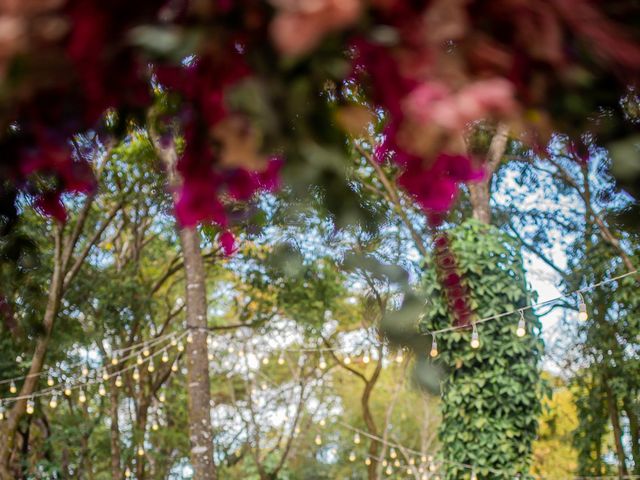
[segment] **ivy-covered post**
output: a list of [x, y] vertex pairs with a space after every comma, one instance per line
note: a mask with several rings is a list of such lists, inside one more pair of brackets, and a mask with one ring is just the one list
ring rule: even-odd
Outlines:
[[[532, 295], [527, 286], [522, 258], [515, 242], [496, 228], [475, 220], [469, 220], [448, 232], [450, 250], [455, 255], [458, 272], [466, 286], [467, 302], [476, 320], [509, 311], [516, 313], [477, 325], [481, 345], [475, 349], [470, 345], [471, 328], [447, 332], [437, 338], [439, 354], [435, 359], [445, 370], [442, 386], [442, 422], [439, 433], [442, 449], [442, 470], [447, 480], [468, 479], [472, 472], [461, 464], [474, 466], [477, 479], [499, 479], [528, 478], [532, 444], [537, 434], [537, 420], [541, 410], [542, 384], [540, 378], [540, 362], [543, 346], [540, 336], [540, 323], [530, 310], [525, 310], [526, 334], [520, 337], [515, 333], [521, 316], [517, 311], [531, 303]], [[443, 287], [434, 270], [430, 269], [425, 275], [424, 290], [428, 302], [420, 327], [425, 331], [432, 331], [452, 326], [453, 320]]]

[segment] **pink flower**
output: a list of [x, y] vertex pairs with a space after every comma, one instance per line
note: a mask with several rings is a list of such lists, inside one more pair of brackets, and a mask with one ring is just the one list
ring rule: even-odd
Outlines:
[[224, 231], [219, 235], [218, 241], [223, 250], [223, 251], [226, 256], [230, 256], [236, 250], [235, 245], [235, 239], [233, 234], [228, 231]]
[[64, 206], [61, 200], [61, 193], [57, 191], [52, 192], [46, 192], [35, 199], [35, 206], [36, 210], [47, 216], [53, 217], [57, 220], [62, 223], [66, 222], [67, 216]]
[[271, 36], [276, 47], [281, 53], [291, 56], [297, 56], [308, 52], [317, 46], [326, 34], [335, 31], [342, 29], [354, 23], [359, 17], [362, 5], [360, 0], [272, 0], [279, 10], [270, 27]]

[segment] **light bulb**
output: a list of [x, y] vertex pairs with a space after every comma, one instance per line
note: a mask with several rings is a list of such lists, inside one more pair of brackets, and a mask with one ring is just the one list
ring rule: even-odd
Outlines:
[[132, 377], [136, 381], [140, 379], [140, 374], [138, 368], [136, 367], [133, 372]]
[[435, 335], [433, 335], [432, 339], [432, 343], [431, 348], [429, 353], [430, 357], [435, 358], [438, 354], [439, 353], [438, 350], [437, 341]]
[[240, 350], [238, 353], [239, 357], [244, 357], [245, 355], [245, 354], [244, 350]]
[[326, 369], [327, 368], [327, 364], [324, 358], [325, 357], [321, 357], [319, 364], [319, 368], [322, 370]]
[[178, 371], [178, 367], [177, 362], [174, 362], [171, 367], [171, 371], [173, 372], [177, 372]]
[[388, 462], [385, 458], [382, 462], [382, 466], [385, 467], [388, 465]]
[[183, 352], [184, 350], [184, 346], [182, 342], [180, 342], [179, 344], [178, 342], [177, 349], [179, 352]]
[[17, 392], [17, 388], [14, 381], [11, 381], [9, 391], [10, 389], [10, 393], [15, 394]]
[[294, 434], [297, 435], [299, 435], [301, 432], [300, 427], [296, 427], [294, 430]]
[[320, 446], [322, 444], [322, 440], [320, 435], [316, 435], [315, 440], [314, 440], [316, 445]]
[[127, 467], [125, 471], [125, 476], [126, 478], [130, 478], [131, 476], [131, 471], [129, 467]]
[[211, 352], [209, 352], [208, 355], [208, 359], [209, 361], [213, 361], [214, 359], [214, 354]]
[[212, 337], [208, 336], [207, 335], [206, 340], [207, 345], [211, 345], [212, 341]]
[[84, 377], [88, 376], [89, 372], [89, 368], [85, 365], [83, 365], [81, 372]]
[[54, 379], [50, 376], [48, 376], [47, 380], [47, 384], [49, 387], [53, 386], [55, 382], [54, 383]]
[[141, 457], [144, 456], [145, 452], [143, 447], [141, 445], [137, 450], [137, 455]]
[[26, 413], [30, 415], [32, 415], [34, 412], [35, 407], [34, 402], [31, 398], [27, 401], [26, 408]]
[[109, 374], [106, 368], [103, 370], [102, 377], [103, 381], [107, 381], [109, 378]]
[[351, 451], [349, 455], [349, 461], [354, 462], [356, 460], [356, 456], [355, 452]]
[[409, 465], [415, 465], [415, 459], [412, 457], [410, 457], [409, 460]]
[[390, 457], [393, 459], [397, 458], [397, 453], [395, 449], [393, 448], [391, 448], [390, 451]]
[[278, 359], [278, 362], [276, 362], [280, 365], [283, 365], [285, 362], [284, 358], [281, 354]]
[[351, 362], [351, 358], [349, 356], [345, 356], [347, 357], [344, 357], [343, 362], [345, 365], [349, 365]]
[[159, 394], [158, 398], [159, 402], [164, 403], [166, 399], [166, 396], [163, 390]]
[[262, 364], [264, 365], [268, 365], [269, 363], [269, 359], [268, 357], [264, 357], [262, 360]]
[[387, 475], [391, 475], [393, 472], [393, 470], [391, 466], [392, 465], [388, 465], [385, 471], [385, 472]]
[[364, 464], [368, 466], [371, 465], [371, 459], [367, 457], [365, 460]]
[[579, 312], [578, 315], [578, 319], [581, 321], [585, 321], [588, 319], [588, 315], [587, 308], [584, 298], [580, 292], [578, 294], [579, 299], [578, 308]]
[[162, 355], [161, 360], [163, 363], [167, 363], [169, 360], [169, 356], [167, 351], [165, 350]]
[[472, 470], [470, 478], [470, 480], [477, 480], [477, 476], [475, 470]]
[[393, 464], [396, 467], [400, 467], [401, 464], [399, 459], [396, 459]]
[[267, 383], [265, 382], [264, 381], [261, 385], [261, 389], [264, 390], [266, 390], [268, 387]]
[[365, 353], [363, 357], [363, 362], [364, 364], [368, 364], [370, 361], [370, 357], [368, 353]]
[[176, 346], [177, 344], [177, 339], [174, 337], [172, 337], [170, 343], [171, 346]]
[[119, 361], [118, 360], [117, 355], [114, 354], [111, 359], [111, 363], [114, 367], [115, 366], [117, 365]]
[[193, 337], [192, 333], [190, 333], [188, 334], [186, 339], [187, 343], [192, 343], [193, 341]]
[[475, 323], [473, 325], [473, 329], [470, 344], [471, 348], [475, 349], [479, 348], [480, 344], [480, 342], [478, 332]]
[[159, 428], [159, 426], [157, 422], [154, 422], [152, 425], [152, 429], [153, 431], [157, 431]]
[[154, 360], [150, 360], [147, 368], [148, 372], [152, 373], [153, 372], [155, 371], [155, 367], [153, 361]]
[[0, 421], [4, 420], [5, 416], [5, 410], [1, 403], [0, 404]]
[[120, 375], [119, 374], [116, 378], [115, 382], [115, 386], [119, 388], [122, 387], [123, 384], [122, 379]]
[[229, 354], [235, 353], [234, 352], [235, 350], [233, 346], [229, 346], [227, 350]]
[[357, 445], [361, 443], [361, 439], [359, 433], [355, 433], [354, 436], [354, 440], [353, 438], [354, 444], [356, 444]]
[[322, 427], [326, 426], [326, 422], [325, 419], [321, 419], [319, 422], [319, 425]]
[[143, 363], [143, 359], [141, 355], [137, 355], [136, 362], [137, 365], [141, 365]]
[[148, 357], [150, 355], [150, 351], [149, 347], [145, 344], [145, 345], [142, 352], [143, 354], [143, 356]]
[[396, 355], [395, 360], [397, 363], [402, 363], [404, 359], [402, 351], [398, 351]]
[[87, 399], [86, 395], [84, 391], [85, 390], [80, 390], [79, 397], [78, 399], [80, 403], [85, 403]]
[[58, 404], [56, 395], [53, 395], [50, 400], [49, 405], [50, 408], [54, 409], [56, 408]]
[[526, 325], [524, 315], [522, 311], [520, 311], [520, 318], [517, 327], [516, 331], [516, 335], [519, 337], [524, 337], [526, 333]]
[[100, 383], [99, 387], [98, 392], [100, 396], [104, 396], [106, 395], [106, 391], [105, 387], [103, 383]]
[[71, 396], [72, 392], [72, 391], [69, 385], [65, 385], [64, 393], [67, 397]]
[[428, 468], [430, 472], [435, 472], [436, 468], [437, 468], [435, 463], [433, 463], [430, 459], [430, 462]]
[[421, 462], [423, 463], [427, 462], [427, 457], [424, 455], [422, 455], [421, 458]]

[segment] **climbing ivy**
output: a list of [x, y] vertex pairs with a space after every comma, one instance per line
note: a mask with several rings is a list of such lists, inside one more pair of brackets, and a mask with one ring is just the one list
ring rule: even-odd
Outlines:
[[[447, 372], [442, 382], [442, 422], [439, 432], [442, 459], [474, 466], [478, 479], [499, 479], [528, 478], [532, 444], [535, 438], [544, 388], [540, 378], [540, 360], [543, 349], [539, 321], [529, 309], [525, 314], [528, 333], [521, 339], [514, 334], [520, 316], [516, 314], [477, 325], [481, 344], [477, 350], [470, 347], [471, 329], [444, 333], [437, 339], [440, 354], [434, 360]], [[532, 297], [525, 280], [522, 258], [514, 241], [493, 227], [473, 220], [469, 220], [448, 232], [451, 252], [455, 255], [458, 271], [468, 289], [468, 303], [476, 320], [520, 308], [530, 304]], [[434, 269], [426, 269], [423, 286], [427, 302], [420, 326], [423, 331], [440, 329], [451, 325], [452, 317], [440, 282]], [[471, 478], [469, 469], [451, 463], [442, 463], [446, 480]]]

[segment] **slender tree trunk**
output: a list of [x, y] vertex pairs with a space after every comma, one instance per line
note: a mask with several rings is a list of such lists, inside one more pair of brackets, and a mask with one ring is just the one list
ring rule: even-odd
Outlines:
[[39, 380], [39, 374], [42, 368], [56, 317], [59, 309], [63, 287], [63, 275], [61, 257], [61, 238], [60, 231], [55, 232], [56, 243], [54, 259], [54, 266], [48, 298], [43, 321], [43, 335], [37, 339], [35, 348], [28, 373], [18, 393], [19, 400], [14, 403], [13, 408], [9, 411], [7, 420], [1, 425], [0, 450], [0, 480], [11, 480], [15, 477], [11, 474], [10, 458], [14, 447], [15, 437], [19, 422], [26, 410], [27, 398], [34, 392]]
[[619, 419], [619, 412], [615, 397], [608, 382], [608, 378], [604, 378], [603, 381], [607, 395], [607, 401], [610, 420], [612, 425], [616, 452], [618, 459], [618, 464], [619, 478], [624, 478], [628, 473], [626, 462], [626, 457], [622, 440], [623, 435]]
[[[211, 423], [211, 403], [207, 338], [207, 303], [204, 264], [200, 247], [200, 237], [196, 228], [180, 228], [179, 233], [183, 255], [186, 280], [186, 311], [187, 325], [192, 335], [193, 341], [186, 346], [187, 366], [189, 433], [191, 448], [191, 461], [194, 472], [194, 480], [217, 480], [217, 473], [213, 458], [213, 431]], [[152, 133], [154, 146], [161, 160], [167, 169], [170, 186], [174, 187], [180, 182], [176, 170], [177, 156], [174, 145], [163, 147], [159, 139]]]
[[629, 425], [631, 440], [631, 448], [634, 465], [633, 473], [636, 475], [640, 475], [640, 423], [638, 417], [638, 409], [634, 407], [632, 400], [627, 396], [624, 401], [624, 409], [629, 421]]
[[119, 401], [118, 389], [115, 385], [115, 377], [111, 375], [110, 382], [110, 427], [111, 465], [112, 479], [118, 479], [122, 478], [121, 469], [121, 456], [120, 443], [119, 420], [119, 415], [118, 411]]

